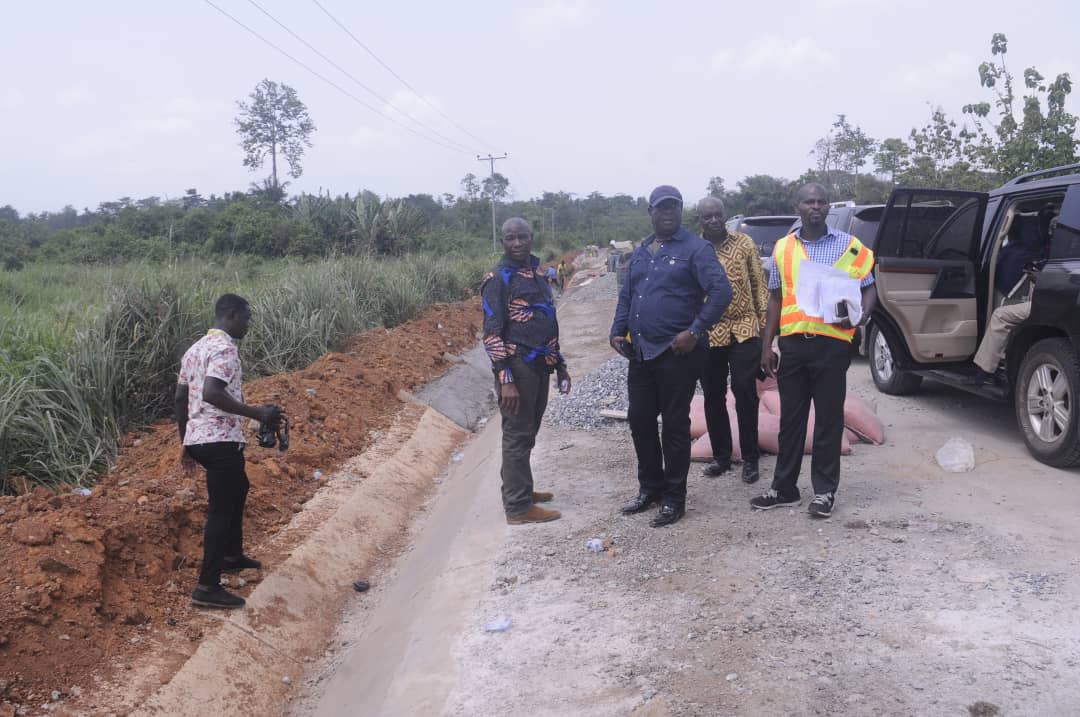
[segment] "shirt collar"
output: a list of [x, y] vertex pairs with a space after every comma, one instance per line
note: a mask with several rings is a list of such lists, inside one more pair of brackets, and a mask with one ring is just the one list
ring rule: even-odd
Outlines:
[[235, 345], [235, 341], [233, 337], [223, 330], [215, 328], [210, 328], [207, 333], [208, 336], [213, 336], [223, 338]]
[[534, 255], [530, 255], [528, 263], [524, 265], [517, 263], [506, 254], [505, 253], [499, 263], [503, 265], [515, 269], [526, 268], [530, 267], [535, 270], [539, 266], [540, 262], [539, 258]]
[[[666, 241], [676, 241], [684, 239], [690, 232], [684, 226], [680, 226], [676, 233]], [[656, 241], [657, 237], [653, 232], [642, 245], [644, 247]]]
[[818, 239], [813, 241], [803, 239], [801, 235], [802, 226], [800, 226], [795, 233], [797, 238], [801, 241], [805, 241], [809, 243], [813, 243], [817, 241], [822, 241], [826, 239], [832, 238], [834, 239], [838, 237], [837, 231], [833, 226], [826, 225], [825, 229], [826, 229], [825, 233]]

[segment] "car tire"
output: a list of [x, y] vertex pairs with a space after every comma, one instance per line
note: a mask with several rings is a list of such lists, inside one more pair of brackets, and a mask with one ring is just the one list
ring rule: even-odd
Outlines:
[[1017, 421], [1028, 449], [1039, 461], [1052, 466], [1064, 468], [1080, 464], [1080, 439], [1077, 434], [1080, 418], [1080, 358], [1070, 342], [1063, 338], [1050, 338], [1035, 343], [1024, 356], [1017, 376], [1014, 400]]
[[896, 352], [892, 343], [886, 334], [875, 323], [871, 325], [868, 346], [868, 356], [871, 374], [874, 382], [880, 392], [891, 395], [906, 395], [916, 392], [922, 384], [922, 377], [908, 372], [897, 369], [894, 358]]

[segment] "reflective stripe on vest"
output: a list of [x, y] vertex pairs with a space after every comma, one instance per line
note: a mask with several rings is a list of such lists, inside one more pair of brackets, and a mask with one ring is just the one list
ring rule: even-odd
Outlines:
[[[780, 318], [780, 336], [805, 333], [821, 335], [851, 342], [856, 330], [842, 328], [838, 325], [825, 323], [821, 317], [811, 316], [802, 311], [795, 301], [800, 262], [809, 260], [803, 243], [792, 233], [777, 241], [774, 248], [774, 258], [781, 281], [782, 303]], [[832, 266], [861, 281], [869, 274], [873, 264], [873, 252], [862, 244], [858, 239], [853, 236], [841, 256]]]

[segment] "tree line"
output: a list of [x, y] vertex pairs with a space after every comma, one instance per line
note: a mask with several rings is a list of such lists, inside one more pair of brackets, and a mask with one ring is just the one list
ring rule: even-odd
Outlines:
[[[264, 79], [239, 107], [236, 123], [246, 166], [255, 171], [270, 163], [270, 175], [247, 190], [205, 197], [193, 188], [174, 199], [124, 197], [80, 212], [73, 207], [23, 216], [10, 206], [0, 207], [0, 266], [12, 271], [31, 261], [103, 263], [135, 259], [156, 260], [195, 254], [247, 254], [261, 256], [399, 255], [420, 250], [483, 252], [490, 246], [490, 202], [497, 201], [500, 218], [519, 214], [532, 223], [539, 247], [551, 253], [586, 244], [644, 236], [648, 231], [645, 198], [619, 194], [550, 192], [525, 200], [513, 200], [510, 179], [498, 173], [482, 179], [471, 173], [464, 176], [458, 193], [416, 194], [391, 199], [363, 189], [355, 195], [287, 194], [288, 182], [279, 180], [279, 163], [293, 179], [302, 175], [301, 159], [316, 127], [293, 89]], [[990, 95], [988, 100], [962, 105], [960, 122], [940, 107], [932, 107], [928, 121], [902, 137], [872, 138], [843, 113], [811, 148], [812, 166], [794, 180], [765, 174], [746, 176], [729, 189], [721, 176], [710, 178], [705, 192], [724, 199], [729, 215], [789, 214], [793, 188], [812, 180], [828, 186], [834, 198], [866, 203], [884, 202], [893, 186], [938, 186], [985, 191], [1020, 173], [1077, 162], [1076, 116], [1065, 108], [1073, 81], [1065, 72], [1050, 80], [1032, 66], [1016, 77], [1006, 64], [1007, 37], [996, 33], [991, 40], [991, 58], [978, 66], [979, 86]]]

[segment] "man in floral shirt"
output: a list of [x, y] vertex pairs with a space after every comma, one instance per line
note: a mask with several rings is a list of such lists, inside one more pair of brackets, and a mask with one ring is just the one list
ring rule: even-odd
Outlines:
[[481, 289], [484, 312], [484, 345], [492, 363], [502, 419], [502, 494], [508, 524], [547, 522], [561, 517], [558, 511], [544, 509], [535, 504], [553, 499], [552, 492], [534, 492], [530, 456], [548, 401], [550, 374], [556, 371], [561, 393], [569, 393], [571, 380], [559, 347], [559, 334], [551, 288], [539, 266], [539, 259], [531, 255], [532, 233], [526, 220], [514, 217], [506, 221], [502, 228], [502, 241], [505, 253], [496, 267], [485, 276]]
[[175, 413], [182, 442], [181, 463], [190, 470], [196, 461], [205, 468], [209, 502], [204, 537], [204, 555], [198, 585], [192, 594], [192, 604], [207, 607], [239, 608], [246, 604], [242, 597], [227, 592], [220, 584], [221, 572], [261, 567], [261, 563], [244, 555], [242, 548], [242, 520], [249, 483], [245, 472], [243, 423], [245, 417], [262, 422], [269, 421], [274, 416], [275, 406], [254, 407], [243, 403], [241, 365], [236, 341], [246, 336], [251, 318], [248, 301], [234, 294], [225, 294], [216, 301], [214, 327], [188, 350], [183, 357], [175, 395]]

